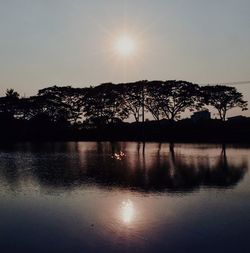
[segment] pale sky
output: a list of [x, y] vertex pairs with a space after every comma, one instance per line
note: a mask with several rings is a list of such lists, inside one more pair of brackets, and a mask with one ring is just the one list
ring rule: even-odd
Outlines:
[[[120, 83], [145, 79], [156, 80], [180, 79], [198, 83], [217, 83], [231, 81], [241, 81], [250, 80], [250, 0], [244, 0], [78, 0], [0, 0], [0, 95], [3, 95], [7, 88], [14, 88], [22, 95], [35, 95], [39, 89], [53, 85], [71, 85], [75, 87], [83, 87], [108, 82]], [[115, 52], [115, 41], [125, 34], [129, 35], [136, 45], [133, 54], [128, 57], [124, 57]], [[244, 94], [245, 98], [250, 101], [250, 84], [237, 86]]]

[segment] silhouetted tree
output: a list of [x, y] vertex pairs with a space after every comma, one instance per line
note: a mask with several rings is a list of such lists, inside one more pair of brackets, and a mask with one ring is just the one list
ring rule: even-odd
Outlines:
[[7, 96], [0, 98], [0, 112], [3, 113], [7, 114], [11, 117], [14, 117], [17, 109], [17, 105], [19, 98], [19, 94], [13, 89], [7, 89], [5, 95]]
[[128, 111], [124, 106], [125, 105], [125, 101], [118, 87], [111, 83], [107, 83], [93, 88], [92, 87], [88, 89], [86, 95], [84, 99], [84, 116], [90, 121], [99, 125], [111, 123], [114, 123], [117, 119], [122, 120], [129, 116]]
[[32, 109], [32, 113], [34, 113], [34, 115], [41, 114], [45, 114], [49, 117], [50, 117], [53, 122], [56, 122], [63, 119], [63, 120], [67, 120], [68, 116], [68, 111], [64, 104], [61, 103], [59, 99], [58, 100], [48, 95], [43, 95], [45, 96], [35, 96], [31, 98], [31, 102], [33, 106]]
[[38, 113], [34, 110], [36, 106], [33, 102], [33, 101], [32, 97], [28, 98], [21, 98], [16, 102], [16, 106], [15, 117], [19, 119], [28, 120], [29, 120], [37, 114]]
[[5, 95], [7, 96], [5, 97], [12, 98], [16, 98], [14, 99], [19, 98], [19, 96], [20, 96], [18, 92], [17, 93], [14, 89], [10, 88], [12, 89], [7, 89]]
[[161, 107], [161, 103], [159, 98], [161, 95], [161, 89], [163, 82], [161, 81], [151, 81], [153, 82], [148, 82], [148, 84], [146, 86], [145, 106], [145, 107], [149, 113], [150, 112], [155, 120], [160, 120], [161, 116], [162, 116]]
[[[225, 120], [227, 111], [232, 108], [239, 107], [243, 110], [247, 110], [247, 102], [243, 100], [243, 96], [234, 87], [220, 86], [211, 86], [199, 87], [198, 85], [183, 81], [144, 81], [116, 84], [108, 83], [88, 88], [74, 88], [70, 86], [60, 87], [54, 86], [39, 90], [36, 96], [20, 98], [18, 93], [12, 89], [8, 89], [5, 96], [0, 98], [0, 115], [2, 131], [2, 137], [6, 139], [13, 137], [13, 139], [26, 139], [39, 136], [43, 138], [44, 136], [73, 139], [111, 138], [143, 139], [143, 140], [156, 138], [169, 140], [199, 138], [210, 138], [214, 134], [206, 132], [209, 127], [187, 120], [172, 125], [172, 121], [179, 119], [182, 111], [198, 109], [204, 106], [212, 106], [217, 109], [222, 120]], [[207, 123], [219, 130], [213, 137], [227, 141], [230, 135], [235, 136], [235, 140], [245, 140], [245, 129], [249, 126], [250, 122], [246, 117], [243, 128], [235, 131], [234, 124], [228, 123], [224, 133], [224, 124], [215, 121]], [[136, 122], [144, 122], [144, 111], [152, 114], [155, 120], [166, 118], [171, 121], [151, 122], [145, 122], [145, 124], [131, 124], [127, 123], [114, 125], [114, 123], [120, 123], [125, 119], [134, 117]], [[113, 126], [105, 127], [105, 132], [97, 128], [111, 124]], [[184, 128], [188, 131], [188, 135], [182, 134]], [[19, 132], [15, 135], [6, 134]]]
[[225, 121], [226, 119], [226, 115], [227, 111], [233, 108], [238, 107], [242, 109], [242, 111], [247, 110], [247, 101], [243, 101], [243, 95], [239, 92], [237, 91], [235, 87], [224, 86], [220, 85], [217, 85], [213, 86], [205, 86], [201, 88], [202, 95], [201, 97], [203, 101], [206, 105], [208, 105], [212, 106], [217, 110], [221, 120]]
[[171, 120], [175, 120], [180, 117], [180, 113], [185, 111], [187, 109], [192, 110], [195, 108], [199, 108], [200, 104], [197, 99], [197, 95], [199, 94], [199, 87], [198, 85], [183, 81], [167, 81], [162, 84], [160, 88], [156, 90], [155, 99], [159, 102], [159, 107], [163, 116]]
[[84, 97], [86, 93], [86, 87], [85, 89], [75, 88], [68, 86], [62, 87], [55, 86], [47, 88], [38, 91], [38, 96], [41, 97], [45, 98], [50, 105], [50, 109], [56, 109], [62, 113], [62, 115], [61, 116], [70, 122], [74, 123], [74, 124], [82, 117], [83, 113], [83, 103]]
[[142, 81], [137, 81], [139, 82], [125, 84], [123, 85], [124, 87], [123, 96], [125, 103], [125, 108], [134, 118], [136, 122], [140, 122], [140, 118], [144, 119], [144, 115], [145, 97], [145, 85], [146, 87], [148, 81], [144, 80]]

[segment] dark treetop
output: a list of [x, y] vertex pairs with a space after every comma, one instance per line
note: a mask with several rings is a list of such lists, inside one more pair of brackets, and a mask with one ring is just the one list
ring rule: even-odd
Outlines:
[[[233, 87], [227, 86], [201, 86], [189, 82], [172, 80], [166, 81], [143, 81], [115, 84], [107, 83], [94, 87], [84, 88], [62, 87], [54, 86], [39, 90], [37, 96], [21, 97], [12, 89], [8, 89], [5, 96], [0, 98], [0, 111], [1, 129], [0, 138], [5, 139], [21, 140], [38, 139], [57, 139], [61, 140], [68, 139], [120, 139], [127, 140], [142, 139], [153, 140], [200, 141], [204, 140], [215, 141], [219, 140], [230, 141], [228, 137], [234, 134], [235, 126], [226, 121], [226, 113], [231, 109], [237, 107], [247, 111], [247, 101], [243, 101], [243, 95]], [[185, 111], [204, 111], [212, 107], [217, 111], [220, 120], [209, 120], [204, 125], [204, 121], [194, 122], [189, 119], [180, 119], [181, 114]], [[240, 134], [233, 141], [243, 139], [243, 135], [248, 134], [241, 129], [236, 133]], [[214, 134], [212, 140], [208, 131], [212, 126], [218, 135]], [[248, 126], [250, 122], [246, 118], [243, 126]], [[129, 119], [135, 123], [125, 123]], [[155, 119], [150, 121], [144, 117]]]

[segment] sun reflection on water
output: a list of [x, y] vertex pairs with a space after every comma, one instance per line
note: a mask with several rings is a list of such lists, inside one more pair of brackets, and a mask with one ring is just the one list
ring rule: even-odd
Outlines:
[[117, 160], [121, 160], [126, 156], [124, 152], [120, 151], [120, 152], [115, 153], [111, 156], [112, 158]]
[[123, 223], [127, 224], [131, 224], [131, 223], [133, 220], [135, 215], [135, 211], [134, 206], [132, 201], [128, 199], [128, 200], [122, 202], [121, 211], [121, 216]]

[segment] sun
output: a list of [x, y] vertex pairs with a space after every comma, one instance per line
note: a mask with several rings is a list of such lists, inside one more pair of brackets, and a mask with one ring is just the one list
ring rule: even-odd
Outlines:
[[120, 55], [124, 57], [128, 57], [133, 55], [135, 53], [136, 45], [135, 41], [129, 36], [127, 35], [123, 35], [116, 40], [115, 45], [116, 52]]

